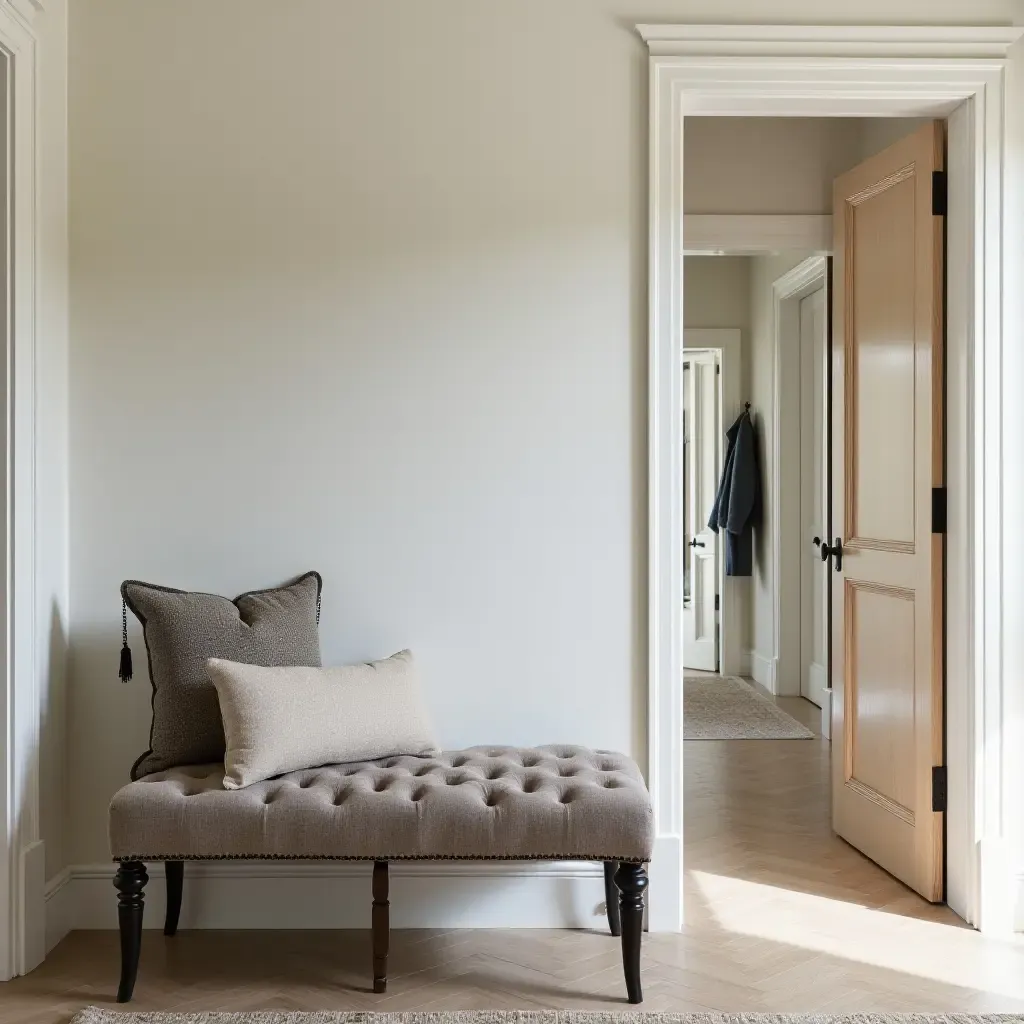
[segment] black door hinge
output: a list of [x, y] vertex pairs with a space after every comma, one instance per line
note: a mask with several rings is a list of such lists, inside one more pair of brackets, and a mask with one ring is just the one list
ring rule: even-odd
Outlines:
[[945, 216], [947, 213], [947, 180], [946, 171], [937, 171], [932, 172], [932, 214], [938, 216]]
[[932, 534], [945, 534], [947, 530], [947, 493], [945, 487], [937, 487], [932, 489]]
[[715, 611], [720, 611], [720, 597], [717, 593], [715, 596], [715, 606], [714, 604]]
[[933, 812], [945, 812], [947, 807], [947, 770], [945, 766], [936, 766], [932, 768], [932, 808]]

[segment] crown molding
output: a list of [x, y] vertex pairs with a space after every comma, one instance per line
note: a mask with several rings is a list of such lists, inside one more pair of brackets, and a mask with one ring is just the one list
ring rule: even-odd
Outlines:
[[1024, 35], [1024, 26], [975, 26], [779, 25], [638, 24], [635, 28], [654, 56], [712, 57], [748, 55], [753, 56], [788, 57], [952, 57], [988, 60], [1005, 59], [1011, 46]]

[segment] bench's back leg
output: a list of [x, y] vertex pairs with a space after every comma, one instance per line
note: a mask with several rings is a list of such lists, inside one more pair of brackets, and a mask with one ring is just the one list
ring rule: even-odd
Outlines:
[[638, 1004], [643, 1000], [640, 976], [641, 937], [643, 928], [644, 894], [649, 882], [645, 868], [638, 864], [621, 863], [616, 872], [614, 880], [620, 894], [619, 901], [623, 966], [627, 990], [628, 1001], [632, 1004]]
[[621, 933], [619, 907], [619, 897], [614, 878], [618, 865], [617, 861], [605, 861], [603, 865], [604, 869], [604, 880], [606, 911], [609, 927], [612, 935], [618, 937]]
[[372, 912], [373, 982], [373, 990], [376, 994], [385, 992], [387, 983], [387, 962], [389, 947], [389, 882], [388, 861], [376, 861], [374, 865], [372, 879], [372, 893], [373, 897]]
[[149, 877], [144, 864], [138, 861], [121, 861], [113, 881], [118, 893], [118, 910], [121, 952], [121, 971], [117, 1001], [123, 1003], [131, 999], [136, 979], [141, 947], [144, 901], [144, 889]]
[[165, 936], [174, 936], [177, 930], [182, 899], [184, 865], [184, 861], [166, 861], [165, 866], [166, 894], [166, 911], [164, 931]]

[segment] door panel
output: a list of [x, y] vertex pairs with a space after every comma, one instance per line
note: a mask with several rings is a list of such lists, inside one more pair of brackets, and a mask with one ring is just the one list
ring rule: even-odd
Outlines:
[[943, 125], [930, 124], [837, 179], [834, 192], [834, 272], [832, 378], [833, 537], [843, 541], [842, 569], [832, 576], [833, 821], [837, 833], [931, 901], [943, 899], [942, 813], [932, 810], [932, 767], [942, 765], [943, 537], [931, 532], [931, 489], [943, 485], [942, 343], [943, 230], [941, 217], [932, 214], [932, 172], [943, 168]]
[[684, 668], [712, 671], [718, 670], [718, 613], [716, 607], [718, 584], [717, 536], [707, 526], [718, 486], [721, 442], [720, 435], [718, 354], [712, 350], [684, 350], [684, 610]]

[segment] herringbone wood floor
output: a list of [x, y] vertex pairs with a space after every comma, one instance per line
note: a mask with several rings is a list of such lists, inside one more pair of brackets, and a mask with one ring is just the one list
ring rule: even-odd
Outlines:
[[[819, 1012], [897, 1011], [1024, 1011], [1024, 944], [983, 939], [944, 908], [928, 905], [831, 834], [828, 823], [828, 745], [821, 740], [694, 742], [686, 743], [687, 926], [684, 935], [647, 935], [644, 946], [645, 1010]], [[148, 931], [132, 1010], [359, 1009], [392, 1010], [582, 1008], [626, 1010], [618, 943], [604, 932], [536, 931], [394, 932], [388, 994], [378, 997], [369, 992], [369, 935], [351, 932], [184, 932], [172, 940]], [[5, 1024], [57, 1024], [86, 1004], [112, 1005], [118, 962], [117, 934], [76, 932], [64, 940], [37, 971], [0, 988], [0, 1020]], [[799, 700], [779, 702], [808, 725], [816, 726], [818, 710]]]

